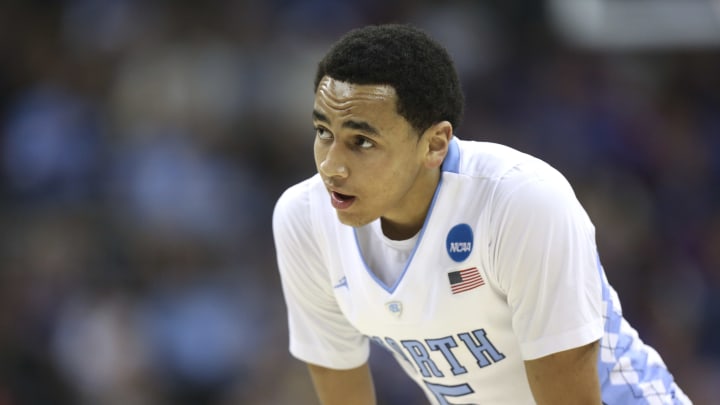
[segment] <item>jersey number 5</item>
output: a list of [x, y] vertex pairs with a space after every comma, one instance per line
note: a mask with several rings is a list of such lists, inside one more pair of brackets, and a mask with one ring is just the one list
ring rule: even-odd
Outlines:
[[443, 405], [462, 405], [448, 402], [448, 397], [460, 397], [474, 393], [474, 391], [468, 384], [464, 384], [452, 386], [443, 385], [430, 383], [426, 381], [424, 382], [427, 387], [433, 394], [437, 400], [438, 404]]

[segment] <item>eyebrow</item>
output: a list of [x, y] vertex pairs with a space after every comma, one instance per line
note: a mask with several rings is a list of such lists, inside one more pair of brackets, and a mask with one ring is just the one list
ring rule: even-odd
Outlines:
[[[380, 132], [374, 127], [368, 123], [364, 121], [347, 120], [342, 123], [342, 127], [357, 130], [364, 132], [368, 134], [376, 135], [380, 135]], [[312, 115], [315, 120], [324, 122], [329, 124], [330, 122], [326, 115], [314, 109]]]

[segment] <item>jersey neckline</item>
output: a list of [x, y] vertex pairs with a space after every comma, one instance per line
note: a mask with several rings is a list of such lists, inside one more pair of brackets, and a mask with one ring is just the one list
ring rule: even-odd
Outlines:
[[[406, 276], [408, 270], [413, 261], [416, 252], [423, 240], [423, 236], [433, 212], [435, 205], [443, 183], [443, 176], [441, 175], [421, 230], [419, 231], [415, 245], [406, 262], [399, 276], [392, 285], [388, 285], [376, 275], [374, 271], [369, 266], [363, 255], [358, 236], [357, 228], [353, 228], [353, 234], [355, 239], [356, 253], [359, 257], [367, 273], [375, 282], [389, 294], [393, 294]], [[448, 146], [448, 153], [441, 167], [441, 172], [459, 173], [459, 159], [460, 157], [459, 146], [454, 135]]]

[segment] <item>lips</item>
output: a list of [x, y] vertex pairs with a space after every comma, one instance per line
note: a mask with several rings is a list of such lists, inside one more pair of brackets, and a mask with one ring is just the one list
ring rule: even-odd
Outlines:
[[331, 202], [332, 206], [336, 209], [345, 209], [351, 206], [355, 200], [356, 197], [339, 193], [334, 191], [330, 191], [331, 198]]

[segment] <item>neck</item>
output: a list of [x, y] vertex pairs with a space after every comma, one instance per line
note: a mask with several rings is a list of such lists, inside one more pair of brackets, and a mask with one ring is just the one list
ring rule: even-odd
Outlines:
[[383, 234], [388, 238], [392, 240], [406, 240], [411, 238], [418, 233], [421, 228], [424, 221], [417, 225], [410, 226], [408, 225], [393, 222], [384, 218], [381, 218], [381, 223]]
[[423, 225], [428, 214], [429, 209], [440, 179], [440, 170], [433, 170], [428, 172], [425, 180], [415, 193], [410, 193], [406, 198], [409, 204], [405, 204], [401, 211], [402, 215], [397, 217], [387, 216], [381, 217], [381, 222], [383, 234], [390, 239], [395, 240], [405, 240], [410, 238], [419, 232]]

